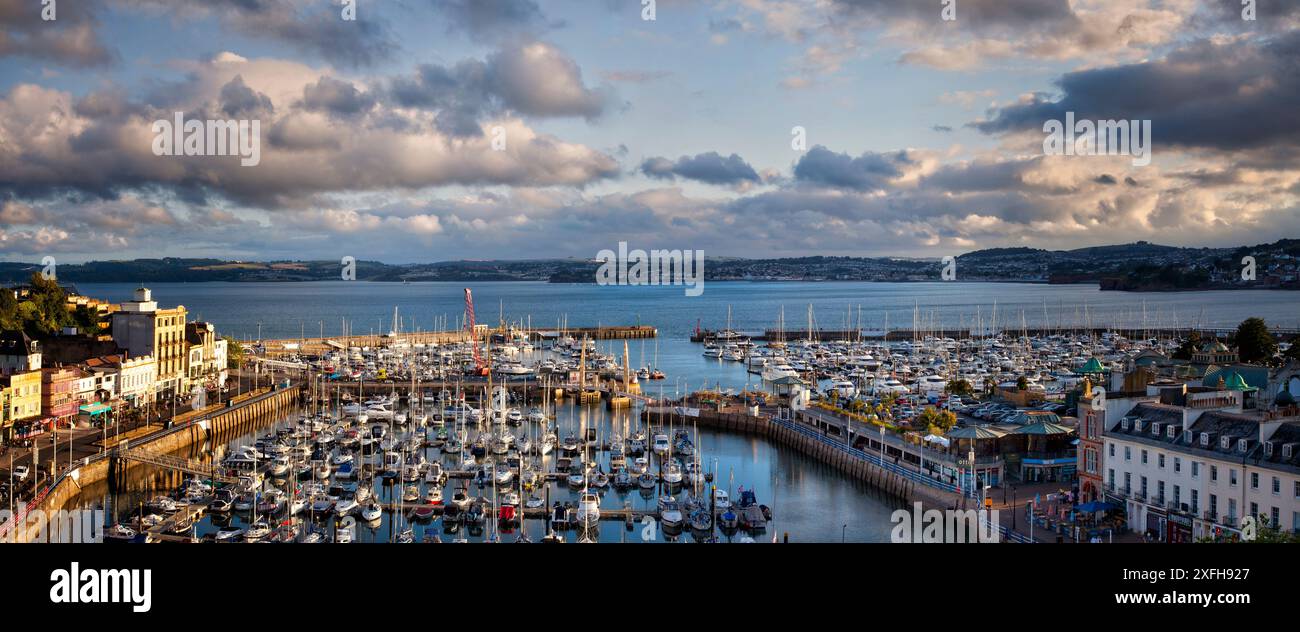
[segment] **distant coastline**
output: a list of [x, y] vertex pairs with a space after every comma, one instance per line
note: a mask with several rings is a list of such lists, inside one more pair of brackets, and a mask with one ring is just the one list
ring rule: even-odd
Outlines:
[[[1300, 240], [1288, 239], [1268, 244], [1230, 248], [1186, 248], [1157, 245], [1146, 242], [1055, 251], [1027, 248], [998, 248], [975, 251], [944, 260], [891, 257], [814, 256], [759, 259], [715, 257], [705, 258], [705, 281], [796, 282], [924, 282], [941, 280], [946, 270], [956, 277], [951, 282], [971, 282], [1097, 285], [1101, 291], [1166, 292], [1250, 289], [1300, 290]], [[560, 283], [595, 283], [600, 261], [587, 259], [469, 260], [403, 264], [358, 260], [348, 263], [330, 260], [288, 261], [246, 261], [203, 258], [160, 258], [60, 264], [55, 276], [68, 283], [300, 282], [341, 280], [346, 271], [351, 279], [376, 282], [443, 282], [474, 283], [516, 281]], [[35, 273], [45, 271], [40, 263], [0, 262], [0, 284], [23, 284]]]

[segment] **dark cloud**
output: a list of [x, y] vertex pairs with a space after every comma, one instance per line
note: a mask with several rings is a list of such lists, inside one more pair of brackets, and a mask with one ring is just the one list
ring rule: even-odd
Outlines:
[[28, 0], [0, 0], [0, 57], [17, 56], [76, 67], [103, 67], [115, 61], [116, 55], [101, 40], [97, 32], [99, 3], [94, 0], [83, 2], [63, 2], [56, 5], [56, 20], [48, 21], [42, 19], [42, 3]]
[[866, 152], [855, 158], [846, 153], [836, 153], [819, 144], [806, 152], [794, 167], [794, 177], [800, 182], [861, 191], [868, 191], [884, 187], [890, 179], [901, 175], [901, 167], [912, 162], [905, 151], [882, 153]]
[[388, 24], [377, 11], [368, 10], [364, 1], [359, 2], [355, 20], [342, 20], [340, 2], [318, 2], [314, 0], [90, 0], [116, 7], [150, 11], [157, 15], [172, 18], [198, 19], [208, 17], [220, 20], [223, 25], [250, 36], [283, 43], [298, 51], [325, 59], [335, 64], [353, 67], [362, 67], [393, 58], [400, 49]]
[[374, 107], [376, 100], [373, 94], [360, 91], [352, 82], [322, 76], [318, 82], [305, 87], [302, 105], [307, 110], [324, 111], [343, 116], [350, 116], [366, 112]]
[[557, 48], [543, 43], [532, 43], [508, 46], [488, 56], [486, 60], [466, 60], [449, 67], [435, 64], [421, 64], [414, 76], [398, 78], [390, 83], [389, 91], [400, 105], [438, 109], [437, 124], [440, 130], [459, 136], [480, 135], [479, 120], [487, 116], [509, 111], [525, 115], [544, 117], [579, 117], [594, 119], [602, 114], [610, 101], [610, 95], [600, 90], [588, 88], [583, 82], [580, 69], [576, 63]]
[[1270, 40], [1198, 40], [1176, 50], [1161, 60], [1068, 73], [1060, 79], [1061, 96], [1054, 100], [1040, 94], [1031, 101], [999, 108], [991, 119], [973, 124], [979, 130], [992, 134], [1025, 131], [1041, 131], [1046, 120], [1064, 120], [1066, 112], [1074, 112], [1076, 120], [1152, 120], [1153, 149], [1171, 146], [1212, 150], [1238, 150], [1300, 145], [1300, 32], [1292, 32]]
[[272, 113], [274, 109], [270, 99], [267, 95], [253, 90], [246, 85], [241, 75], [237, 75], [222, 87], [219, 95], [221, 111], [227, 116], [233, 117], [242, 115], [248, 117], [263, 113]]
[[716, 152], [708, 152], [692, 156], [682, 156], [676, 162], [660, 157], [655, 157], [644, 160], [640, 168], [644, 174], [656, 178], [669, 179], [677, 177], [718, 185], [732, 185], [744, 183], [756, 183], [760, 181], [759, 174], [740, 156], [734, 153], [725, 158]]
[[[1043, 28], [1051, 26], [1072, 27], [1077, 25], [1077, 17], [1071, 8], [1069, 0], [959, 0], [956, 4], [957, 20], [965, 28], [980, 30], [1017, 30], [1027, 28]], [[900, 2], [896, 0], [833, 0], [832, 5], [841, 15], [866, 16], [881, 19], [890, 19], [904, 17], [916, 19], [939, 20], [940, 3], [910, 2]]]
[[546, 20], [538, 4], [533, 0], [432, 0], [432, 5], [437, 13], [448, 19], [450, 31], [468, 34], [471, 38], [498, 41], [528, 33], [537, 33], [546, 26]]

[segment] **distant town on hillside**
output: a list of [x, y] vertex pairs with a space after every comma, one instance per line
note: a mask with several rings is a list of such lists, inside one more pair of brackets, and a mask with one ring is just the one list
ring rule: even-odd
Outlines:
[[[955, 257], [955, 281], [1062, 283], [1096, 283], [1104, 290], [1131, 291], [1170, 291], [1216, 289], [1300, 289], [1300, 240], [1286, 239], [1272, 243], [1231, 248], [1194, 248], [1167, 246], [1144, 242], [1056, 251], [1022, 247], [978, 250]], [[63, 264], [57, 267], [57, 277], [64, 282], [183, 282], [320, 281], [340, 279], [341, 262], [326, 260], [300, 261], [236, 261], [200, 258], [162, 258]], [[815, 256], [791, 258], [764, 258], [707, 257], [705, 280], [806, 281], [880, 281], [903, 282], [940, 280], [945, 264], [937, 259], [886, 257]], [[453, 281], [457, 282], [528, 281], [563, 283], [593, 283], [600, 261], [592, 259], [560, 258], [556, 259], [457, 261], [389, 265], [378, 261], [356, 261], [355, 279], [382, 282]], [[44, 266], [25, 262], [0, 262], [0, 283], [23, 283]]]

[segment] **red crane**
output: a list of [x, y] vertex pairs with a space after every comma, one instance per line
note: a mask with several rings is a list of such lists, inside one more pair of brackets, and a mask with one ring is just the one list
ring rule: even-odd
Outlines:
[[489, 371], [482, 358], [477, 341], [475, 315], [474, 310], [471, 289], [465, 288], [465, 297], [467, 321], [466, 321], [471, 341], [476, 375], [488, 375]]

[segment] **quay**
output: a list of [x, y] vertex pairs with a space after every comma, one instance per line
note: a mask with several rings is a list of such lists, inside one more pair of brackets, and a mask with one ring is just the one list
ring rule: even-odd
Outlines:
[[[1064, 334], [1100, 336], [1107, 333], [1124, 332], [1147, 332], [1152, 335], [1185, 338], [1194, 333], [1199, 333], [1203, 339], [1222, 338], [1235, 334], [1236, 328], [1177, 328], [1148, 326], [1144, 327], [1092, 327], [1078, 326], [1032, 327], [1024, 328], [1002, 325], [995, 328], [986, 326], [983, 332], [974, 327], [964, 328], [939, 328], [919, 330], [909, 328], [873, 329], [815, 329], [811, 333], [806, 329], [768, 329], [761, 331], [734, 331], [732, 338], [759, 341], [778, 341], [793, 342], [807, 340], [826, 342], [832, 341], [887, 340], [900, 341], [932, 337], [960, 339], [980, 336], [989, 337], [1004, 334], [1014, 335], [1045, 336]], [[721, 330], [699, 329], [690, 334], [690, 342], [727, 341]], [[1270, 330], [1277, 336], [1287, 339], [1300, 336], [1300, 328], [1274, 327]]]
[[74, 461], [73, 466], [63, 471], [27, 505], [19, 508], [11, 520], [0, 526], [0, 537], [10, 537], [17, 542], [38, 541], [47, 534], [39, 533], [40, 525], [26, 523], [27, 514], [39, 509], [48, 514], [61, 510], [87, 486], [106, 481], [112, 490], [134, 469], [157, 467], [165, 461], [171, 467], [198, 468], [191, 461], [177, 455], [186, 452], [193, 454], [207, 441], [221, 442], [223, 438], [239, 436], [270, 424], [299, 407], [302, 397], [301, 385], [294, 385], [286, 388], [261, 389], [232, 400], [177, 416], [170, 425], [142, 437], [137, 437], [114, 446], [100, 446], [100, 452]]
[[[351, 347], [368, 347], [372, 348], [417, 345], [436, 345], [469, 342], [472, 338], [466, 330], [448, 331], [402, 332], [394, 334], [377, 334], [324, 337], [269, 339], [260, 341], [269, 356], [276, 356], [301, 353], [318, 355]], [[649, 339], [658, 337], [658, 328], [647, 325], [628, 325], [623, 326], [573, 327], [560, 330], [549, 329], [532, 330], [524, 334], [532, 341], [556, 340], [565, 335], [580, 340], [586, 338], [596, 340], [635, 339]], [[473, 337], [482, 342], [492, 341], [508, 333], [507, 329], [478, 326]]]

